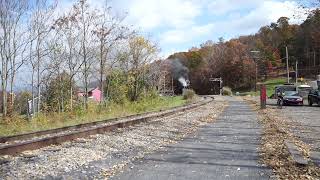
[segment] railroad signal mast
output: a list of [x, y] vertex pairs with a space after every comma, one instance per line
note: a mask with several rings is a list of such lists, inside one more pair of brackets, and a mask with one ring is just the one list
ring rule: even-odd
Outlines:
[[[174, 82], [173, 78], [169, 75], [169, 73], [165, 71], [163, 75], [160, 77], [159, 82], [159, 88], [158, 90], [160, 94], [167, 96], [174, 96]], [[171, 82], [168, 82], [169, 81]]]
[[219, 91], [221, 96], [222, 94], [222, 90], [223, 86], [222, 88], [223, 84], [223, 81], [221, 77], [219, 78], [212, 78], [212, 77], [208, 80], [211, 82], [219, 82]]

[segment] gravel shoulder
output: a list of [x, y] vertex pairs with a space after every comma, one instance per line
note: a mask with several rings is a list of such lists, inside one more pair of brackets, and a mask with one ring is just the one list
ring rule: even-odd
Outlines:
[[227, 104], [222, 97], [216, 97], [216, 100], [204, 106], [184, 112], [177, 113], [173, 115], [162, 118], [157, 118], [149, 121], [149, 122], [103, 134], [94, 135], [84, 139], [78, 139], [74, 141], [55, 146], [51, 146], [37, 150], [25, 152], [18, 156], [4, 156], [0, 157], [0, 179], [104, 179], [114, 175], [117, 172], [121, 171], [133, 161], [142, 158], [147, 154], [163, 148], [168, 145], [175, 143], [187, 135], [196, 131], [199, 127], [203, 126], [212, 121], [221, 113]]
[[[269, 100], [268, 103], [267, 109], [261, 110], [258, 100], [254, 98], [244, 98], [249, 102], [251, 102], [252, 106], [259, 114], [260, 121], [263, 126], [263, 130], [262, 143], [260, 147], [261, 151], [261, 161], [273, 169], [274, 175], [277, 179], [320, 179], [320, 168], [316, 164], [312, 156], [317, 139], [319, 140], [319, 136], [316, 136], [316, 131], [312, 131], [312, 127], [316, 122], [309, 122], [305, 119], [310, 119], [314, 118], [311, 113], [303, 113], [303, 111], [314, 111], [314, 108], [305, 106], [301, 107], [293, 106], [285, 106], [281, 109], [278, 109], [275, 105], [276, 101]], [[286, 142], [290, 142], [296, 147], [303, 159], [307, 160], [309, 163], [306, 165], [300, 165], [293, 157], [285, 143]], [[311, 140], [308, 144], [307, 140]]]
[[287, 106], [280, 110], [277, 110], [280, 117], [286, 118], [293, 126], [292, 125], [291, 131], [306, 144], [311, 147], [310, 148], [310, 157], [319, 167], [320, 165], [320, 107], [315, 106], [311, 107], [307, 106], [300, 107], [292, 106]]

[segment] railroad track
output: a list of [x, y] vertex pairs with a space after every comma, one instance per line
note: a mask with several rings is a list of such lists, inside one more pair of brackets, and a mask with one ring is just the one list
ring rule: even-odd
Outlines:
[[201, 101], [187, 105], [181, 106], [166, 110], [162, 110], [155, 112], [151, 112], [127, 116], [126, 117], [116, 118], [95, 122], [82, 124], [55, 129], [24, 134], [4, 137], [0, 137], [0, 155], [15, 155], [27, 150], [33, 150], [41, 148], [47, 146], [55, 144], [60, 144], [64, 142], [73, 140], [79, 138], [85, 138], [91, 135], [104, 133], [107, 132], [112, 131], [118, 128], [122, 128], [134, 125], [139, 123], [146, 122], [151, 119], [168, 116], [176, 113], [181, 112], [199, 107], [213, 101], [213, 98], [208, 96], [204, 96]]

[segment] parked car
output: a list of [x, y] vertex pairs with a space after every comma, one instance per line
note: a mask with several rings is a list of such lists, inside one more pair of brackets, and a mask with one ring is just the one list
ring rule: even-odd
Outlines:
[[308, 102], [309, 106], [311, 106], [315, 103], [319, 105], [320, 107], [320, 94], [319, 90], [311, 90], [308, 96]]
[[303, 96], [302, 98], [299, 94], [299, 92], [295, 91], [285, 91], [284, 94], [283, 101], [283, 105], [303, 105]]
[[298, 91], [300, 96], [304, 98], [307, 98], [309, 93], [313, 88], [311, 86], [307, 85], [300, 85], [298, 86], [297, 87], [297, 91]]
[[287, 91], [297, 91], [297, 87], [295, 85], [291, 84], [283, 84], [285, 85], [280, 85], [276, 86], [274, 90], [275, 90], [274, 93], [270, 98], [277, 98], [277, 94]]

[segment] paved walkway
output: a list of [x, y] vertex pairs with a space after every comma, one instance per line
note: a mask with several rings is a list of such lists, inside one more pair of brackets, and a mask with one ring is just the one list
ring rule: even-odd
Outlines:
[[256, 113], [244, 102], [228, 97], [229, 105], [217, 120], [217, 121], [200, 129], [195, 136], [191, 136], [176, 144], [167, 147], [162, 151], [152, 154], [137, 162], [122, 173], [114, 177], [114, 179], [129, 179], [127, 180], [142, 179], [194, 179], [194, 180], [203, 179], [268, 179], [272, 171], [262, 166], [258, 163], [259, 159], [258, 151], [261, 135], [261, 128], [257, 121]]

